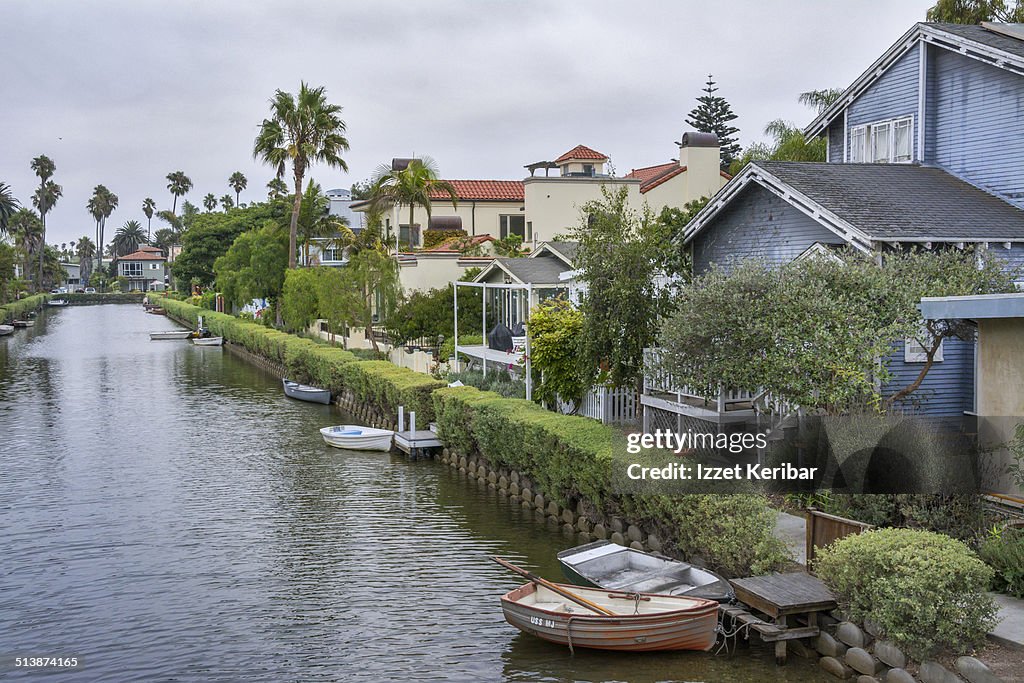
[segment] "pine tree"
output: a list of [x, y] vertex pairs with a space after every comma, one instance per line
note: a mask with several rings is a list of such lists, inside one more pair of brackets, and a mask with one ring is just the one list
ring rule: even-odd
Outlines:
[[728, 167], [741, 152], [741, 148], [735, 136], [739, 129], [727, 124], [738, 117], [733, 112], [729, 103], [723, 98], [714, 94], [718, 89], [710, 73], [702, 96], [697, 98], [699, 104], [689, 113], [686, 123], [700, 132], [714, 133], [719, 137], [721, 161], [723, 167]]

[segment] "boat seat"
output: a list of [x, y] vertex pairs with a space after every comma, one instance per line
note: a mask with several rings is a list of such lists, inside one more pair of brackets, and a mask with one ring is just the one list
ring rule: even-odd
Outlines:
[[558, 612], [566, 612], [566, 606], [564, 602], [542, 601], [538, 601], [533, 604], [533, 607], [544, 610]]

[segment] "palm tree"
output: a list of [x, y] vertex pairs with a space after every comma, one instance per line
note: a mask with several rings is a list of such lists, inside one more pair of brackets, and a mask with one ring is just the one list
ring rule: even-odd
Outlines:
[[171, 193], [173, 197], [172, 208], [172, 213], [176, 213], [176, 206], [177, 198], [186, 194], [192, 189], [192, 180], [186, 176], [183, 171], [175, 171], [166, 176], [168, 183], [167, 188]]
[[310, 180], [305, 191], [298, 226], [298, 233], [303, 249], [303, 263], [309, 266], [309, 247], [313, 239], [333, 238], [323, 245], [326, 248], [342, 249], [354, 243], [355, 236], [344, 217], [329, 215], [329, 201], [323, 193], [320, 185]]
[[266, 186], [268, 190], [268, 200], [277, 200], [283, 198], [287, 191], [287, 185], [281, 178], [275, 177], [269, 181]]
[[104, 240], [105, 222], [117, 207], [119, 202], [118, 197], [102, 184], [94, 187], [94, 192], [87, 205], [89, 212], [97, 222], [96, 256], [99, 261], [97, 265], [97, 271], [102, 265], [102, 255], [104, 251]]
[[[46, 215], [55, 205], [57, 201], [62, 195], [62, 187], [51, 180], [55, 170], [55, 163], [45, 155], [41, 155], [30, 161], [30, 167], [40, 180], [40, 185], [33, 196], [33, 204], [39, 212], [42, 224], [42, 243], [45, 245]], [[39, 282], [41, 286], [42, 277], [44, 250], [40, 248], [38, 262]]]
[[82, 236], [74, 246], [75, 252], [79, 259], [80, 275], [81, 282], [88, 283], [92, 270], [92, 260], [96, 253], [96, 247], [94, 242], [87, 236]]
[[[430, 221], [432, 197], [442, 193], [448, 196], [454, 205], [457, 205], [457, 194], [451, 183], [439, 179], [436, 165], [430, 157], [419, 159], [413, 159], [403, 168], [397, 168], [384, 164], [378, 168], [371, 191], [370, 210], [378, 213], [390, 207], [408, 205], [410, 237], [412, 242], [412, 227], [414, 223], [414, 210], [417, 205], [423, 207]], [[396, 252], [398, 249], [398, 234], [396, 233]]]
[[18, 209], [20, 203], [13, 195], [10, 186], [4, 183], [0, 183], [0, 236], [5, 235], [8, 230], [8, 225], [11, 218]]
[[236, 192], [235, 205], [239, 205], [240, 192], [247, 188], [247, 179], [240, 171], [236, 171], [230, 176], [228, 181], [229, 185]]
[[278, 90], [271, 102], [271, 118], [263, 120], [254, 145], [253, 156], [275, 167], [278, 179], [285, 175], [286, 165], [290, 163], [294, 182], [294, 198], [289, 231], [289, 268], [294, 269], [296, 264], [297, 223], [301, 207], [303, 179], [307, 170], [313, 163], [320, 162], [347, 171], [348, 167], [340, 154], [349, 150], [349, 144], [345, 136], [346, 125], [340, 117], [341, 107], [327, 102], [324, 87], [309, 88], [305, 82], [301, 82], [298, 96]]
[[225, 194], [219, 200], [225, 212], [231, 209], [234, 205], [234, 201], [229, 194]]
[[[9, 229], [15, 245], [22, 257], [22, 267], [26, 278], [29, 273], [29, 266], [42, 243], [43, 229], [41, 220], [35, 212], [27, 208], [21, 208], [12, 215], [9, 224]], [[37, 287], [41, 285], [38, 281]]]
[[840, 88], [827, 88], [829, 89], [815, 90], [801, 93], [798, 98], [798, 102], [814, 109], [819, 113], [825, 110], [841, 97], [844, 91]]
[[202, 202], [204, 207], [208, 212], [212, 212], [216, 208], [217, 204], [217, 199], [213, 193], [208, 193], [204, 198]]
[[123, 256], [137, 251], [140, 245], [146, 243], [146, 237], [143, 232], [140, 223], [135, 220], [129, 220], [121, 227], [117, 231], [112, 243], [115, 248], [115, 253], [119, 256]]
[[183, 228], [183, 222], [177, 215], [168, 210], [162, 210], [157, 213], [157, 217], [167, 223], [170, 227], [170, 228], [176, 235], [181, 233]]
[[151, 198], [144, 198], [143, 207], [143, 212], [147, 218], [147, 240], [149, 240], [151, 228], [151, 221], [156, 209], [155, 201]]
[[170, 247], [177, 242], [178, 236], [172, 228], [160, 228], [153, 234], [152, 244], [163, 251], [166, 256], [169, 253]]

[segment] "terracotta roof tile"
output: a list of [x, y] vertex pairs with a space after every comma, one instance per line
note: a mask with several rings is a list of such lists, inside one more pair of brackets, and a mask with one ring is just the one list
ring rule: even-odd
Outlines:
[[[502, 201], [515, 201], [522, 202], [524, 198], [524, 190], [522, 181], [506, 180], [448, 180], [455, 190], [459, 200]], [[449, 199], [448, 193], [441, 191], [431, 192], [431, 199]]]
[[676, 162], [667, 162], [667, 163], [646, 167], [631, 170], [631, 172], [624, 177], [626, 178], [639, 179], [643, 184], [679, 166]]
[[604, 154], [583, 145], [578, 145], [554, 160], [554, 163], [560, 163], [564, 161], [572, 159], [606, 161], [609, 157]]
[[117, 260], [122, 261], [153, 260], [166, 260], [162, 253], [161, 254], [141, 250], [122, 256], [117, 257]]

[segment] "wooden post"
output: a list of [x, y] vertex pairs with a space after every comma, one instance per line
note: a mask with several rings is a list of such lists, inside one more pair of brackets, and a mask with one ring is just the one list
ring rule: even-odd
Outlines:
[[458, 331], [458, 281], [453, 286], [453, 296], [454, 300], [453, 304], [454, 308], [454, 335], [453, 340], [454, 346], [453, 359], [452, 359], [454, 371], [459, 373], [459, 368]]
[[400, 432], [404, 431], [405, 420], [404, 413], [404, 406], [398, 406], [398, 416], [397, 431]]
[[[775, 644], [775, 659], [777, 665], [785, 665], [787, 657], [787, 640], [778, 640]], [[776, 624], [781, 628], [785, 629], [787, 625], [787, 617], [784, 614], [776, 619]]]

